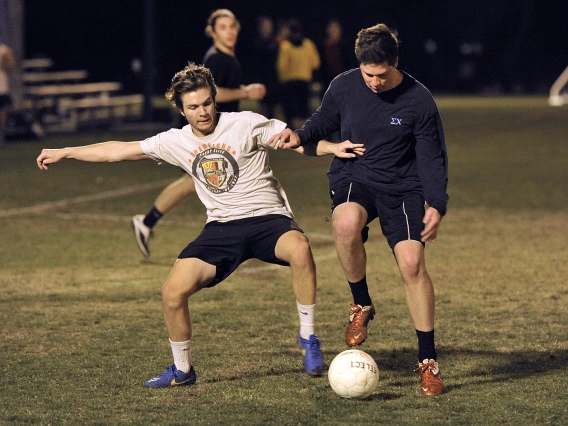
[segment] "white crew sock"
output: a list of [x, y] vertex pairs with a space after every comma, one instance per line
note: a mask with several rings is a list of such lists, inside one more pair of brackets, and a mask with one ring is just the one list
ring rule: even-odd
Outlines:
[[191, 355], [190, 340], [182, 342], [174, 342], [170, 340], [174, 361], [174, 363], [177, 369], [185, 373], [189, 373], [191, 368]]
[[314, 322], [315, 318], [315, 305], [303, 305], [297, 302], [297, 306], [300, 323], [300, 336], [304, 339], [309, 339], [310, 335], [315, 334]]

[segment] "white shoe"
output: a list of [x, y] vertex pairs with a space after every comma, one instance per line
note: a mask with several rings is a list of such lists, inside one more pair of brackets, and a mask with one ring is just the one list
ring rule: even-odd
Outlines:
[[567, 102], [568, 97], [561, 95], [550, 95], [548, 99], [548, 104], [551, 106], [562, 106], [568, 102], [568, 100]]
[[150, 254], [148, 246], [149, 244], [149, 240], [152, 235], [152, 229], [148, 227], [143, 223], [144, 215], [141, 214], [133, 216], [132, 221], [132, 225], [136, 239], [138, 247], [144, 256], [145, 257], [149, 257]]

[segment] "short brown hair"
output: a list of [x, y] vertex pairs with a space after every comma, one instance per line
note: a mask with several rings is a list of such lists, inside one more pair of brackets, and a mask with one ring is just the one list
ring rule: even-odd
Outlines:
[[240, 23], [235, 16], [230, 10], [226, 9], [218, 9], [211, 13], [207, 21], [207, 25], [205, 29], [205, 34], [211, 38], [215, 28], [216, 20], [222, 17], [228, 17], [234, 19], [237, 25], [237, 29], [240, 30]]
[[181, 99], [182, 95], [186, 93], [191, 92], [203, 87], [208, 87], [210, 88], [213, 101], [215, 101], [217, 90], [213, 76], [209, 69], [202, 65], [197, 65], [190, 61], [185, 68], [175, 74], [172, 80], [170, 88], [166, 91], [165, 98], [181, 111], [183, 111], [183, 103]]
[[359, 64], [379, 64], [386, 61], [391, 66], [395, 64], [398, 57], [398, 47], [399, 43], [396, 32], [391, 30], [387, 25], [380, 23], [372, 27], [361, 30], [358, 34], [355, 46], [355, 54]]

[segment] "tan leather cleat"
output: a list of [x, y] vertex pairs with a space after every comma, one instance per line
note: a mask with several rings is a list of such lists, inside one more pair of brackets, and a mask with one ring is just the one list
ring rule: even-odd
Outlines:
[[436, 396], [441, 394], [446, 390], [440, 377], [440, 373], [438, 363], [432, 359], [424, 359], [422, 363], [419, 363], [415, 371], [419, 371], [421, 378], [421, 394], [429, 396]]
[[345, 338], [346, 344], [351, 347], [362, 344], [367, 339], [367, 328], [368, 324], [374, 317], [375, 313], [375, 309], [373, 305], [363, 307], [352, 303], [349, 315], [349, 323], [346, 329]]

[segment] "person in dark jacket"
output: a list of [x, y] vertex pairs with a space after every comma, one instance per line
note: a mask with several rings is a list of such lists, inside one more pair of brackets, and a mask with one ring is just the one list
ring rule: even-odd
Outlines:
[[269, 145], [297, 150], [308, 155], [322, 155], [337, 152], [334, 145], [324, 138], [339, 130], [342, 141], [364, 146], [364, 153], [354, 149], [351, 158], [334, 158], [327, 173], [331, 197], [336, 250], [353, 296], [346, 334], [346, 345], [358, 346], [367, 338], [367, 325], [376, 313], [368, 288], [366, 276], [367, 257], [364, 244], [367, 239], [369, 223], [377, 218], [396, 259], [404, 284], [407, 303], [418, 339], [418, 364], [416, 369], [421, 375], [421, 392], [425, 395], [438, 395], [445, 390], [440, 378], [434, 339], [435, 301], [433, 283], [426, 269], [424, 253], [425, 244], [436, 242], [440, 222], [447, 209], [448, 163], [442, 123], [436, 104], [430, 92], [410, 75], [398, 69], [398, 37], [386, 24], [378, 24], [358, 32], [355, 53], [360, 67], [342, 73], [331, 82], [317, 111], [308, 119], [300, 130], [286, 129], [270, 138]]

